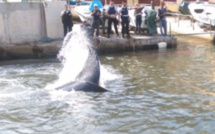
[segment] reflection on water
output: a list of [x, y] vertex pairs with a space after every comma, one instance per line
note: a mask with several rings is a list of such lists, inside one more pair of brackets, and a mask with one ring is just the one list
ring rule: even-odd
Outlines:
[[214, 47], [210, 43], [197, 41], [186, 43], [183, 42], [184, 38], [179, 40], [178, 48], [169, 50], [139, 52], [100, 56], [102, 66], [101, 73], [101, 80], [105, 87], [112, 92], [106, 93], [94, 93], [72, 92], [56, 91], [52, 89], [46, 89], [47, 85], [53, 84], [58, 78], [62, 65], [56, 60], [41, 60], [1, 62], [0, 71], [0, 132], [5, 134], [28, 133], [111, 133], [142, 133], [146, 134], [175, 133], [215, 133], [215, 76]]

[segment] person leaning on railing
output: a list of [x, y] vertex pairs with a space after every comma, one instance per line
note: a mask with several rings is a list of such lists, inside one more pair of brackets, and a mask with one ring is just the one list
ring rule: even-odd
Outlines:
[[165, 3], [166, 2], [162, 1], [161, 6], [162, 7], [158, 9], [158, 13], [160, 26], [160, 31], [162, 36], [166, 36], [167, 34], [167, 28], [166, 13]]

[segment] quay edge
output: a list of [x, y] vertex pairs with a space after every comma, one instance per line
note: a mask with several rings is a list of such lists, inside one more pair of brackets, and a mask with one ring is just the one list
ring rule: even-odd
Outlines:
[[177, 40], [175, 37], [171, 36], [166, 37], [156, 36], [133, 36], [132, 38], [128, 39], [116, 38], [112, 38], [110, 39], [102, 37], [98, 38], [95, 38], [94, 41], [100, 41], [100, 44], [95, 42], [94, 44], [97, 44], [97, 50], [99, 54], [103, 54], [114, 53], [119, 52], [117, 53], [123, 52], [127, 52], [138, 51], [154, 49], [169, 48], [176, 48], [177, 46]]
[[[128, 52], [146, 50], [152, 49], [169, 48], [176, 48], [177, 46], [177, 39], [174, 37], [149, 36], [148, 36], [133, 36], [133, 37], [129, 39], [117, 38], [110, 38], [100, 37], [96, 38], [96, 37], [92, 39], [92, 43], [97, 50], [99, 54], [107, 54], [124, 52]], [[5, 45], [0, 45], [0, 60], [24, 59], [33, 59], [52, 58], [56, 58], [62, 46], [63, 42], [63, 40], [56, 40], [58, 41], [53, 41], [45, 43], [37, 42], [39, 43], [27, 43], [23, 44]]]

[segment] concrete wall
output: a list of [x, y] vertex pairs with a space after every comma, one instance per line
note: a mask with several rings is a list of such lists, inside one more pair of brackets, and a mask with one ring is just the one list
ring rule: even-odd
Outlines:
[[208, 2], [215, 3], [215, 0], [208, 0], [210, 1]]
[[0, 45], [15, 44], [20, 44], [39, 41], [44, 37], [49, 37], [55, 39], [59, 38], [63, 38], [63, 27], [60, 15], [60, 11], [64, 10], [65, 1], [60, 1], [58, 2], [53, 2], [39, 3], [33, 2], [11, 3], [0, 3]]
[[60, 1], [58, 2], [46, 2], [45, 7], [45, 12], [46, 24], [47, 36], [51, 38], [62, 38], [63, 36], [63, 27], [60, 15], [61, 11], [64, 10], [65, 5], [65, 1]]
[[43, 26], [42, 28], [42, 23], [44, 23], [44, 20], [42, 20], [41, 15], [41, 4], [39, 3], [3, 3], [5, 4], [0, 4], [0, 42], [4, 44], [19, 43], [32, 42], [41, 39], [44, 28]]
[[22, 2], [22, 0], [7, 0], [7, 2]]
[[138, 2], [139, 4], [139, 0], [127, 0], [127, 4], [130, 6], [133, 6], [137, 4]]

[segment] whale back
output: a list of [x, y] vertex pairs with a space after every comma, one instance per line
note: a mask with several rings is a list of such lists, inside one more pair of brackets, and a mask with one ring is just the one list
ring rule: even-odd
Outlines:
[[92, 48], [88, 47], [89, 51], [89, 54], [84, 66], [82, 70], [78, 75], [76, 78], [76, 81], [86, 81], [91, 83], [99, 85], [97, 84], [99, 84], [100, 76], [100, 63], [97, 55], [95, 50]]
[[88, 48], [89, 50], [89, 54], [84, 66], [82, 70], [77, 76], [75, 81], [73, 82], [68, 83], [60, 87], [56, 88], [57, 90], [61, 89], [67, 91], [75, 90], [76, 91], [93, 92], [104, 92], [109, 91], [104, 88], [100, 86], [99, 87], [100, 73], [100, 63], [97, 55], [95, 50], [93, 48], [89, 47]]

